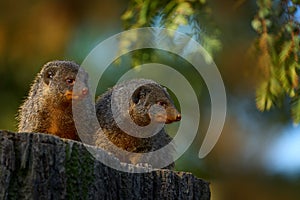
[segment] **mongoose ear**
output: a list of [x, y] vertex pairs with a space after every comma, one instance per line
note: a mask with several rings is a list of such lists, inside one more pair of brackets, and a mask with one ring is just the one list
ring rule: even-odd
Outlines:
[[43, 74], [43, 79], [46, 84], [49, 85], [50, 82], [53, 78], [54, 77], [57, 70], [54, 68], [50, 68], [46, 70], [45, 70]]
[[166, 87], [163, 87], [163, 89], [168, 95], [168, 91]]
[[132, 95], [132, 99], [133, 103], [137, 104], [141, 99], [144, 99], [149, 91], [146, 86], [140, 86], [140, 87], [136, 89]]

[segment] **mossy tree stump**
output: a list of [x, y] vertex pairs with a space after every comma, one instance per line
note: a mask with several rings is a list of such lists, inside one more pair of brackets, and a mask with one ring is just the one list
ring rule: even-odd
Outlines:
[[[15, 133], [4, 131], [0, 131], [0, 199], [114, 199], [197, 199], [206, 200], [210, 199], [209, 183], [195, 177], [191, 173], [170, 171], [171, 170], [157, 170], [146, 173], [128, 173], [119, 171], [106, 166], [92, 156], [82, 143], [69, 140], [63, 140], [57, 137], [49, 135], [36, 133]], [[137, 167], [123, 163], [119, 163], [124, 167], [130, 167], [133, 171], [139, 169]], [[107, 156], [111, 155], [103, 152]]]

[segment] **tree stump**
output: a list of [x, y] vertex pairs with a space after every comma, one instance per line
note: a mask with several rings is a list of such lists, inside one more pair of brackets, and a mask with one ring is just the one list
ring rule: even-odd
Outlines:
[[[145, 173], [130, 173], [119, 171], [106, 166], [92, 156], [82, 143], [70, 140], [66, 140], [50, 135], [38, 133], [14, 133], [6, 131], [0, 131], [0, 199], [113, 199], [197, 199], [206, 200], [210, 199], [210, 191], [208, 183], [194, 176], [190, 173], [167, 170], [160, 170], [160, 169]], [[139, 168], [139, 167], [123, 163], [119, 163], [124, 167], [131, 167], [133, 172]], [[107, 156], [112, 156], [107, 153], [102, 152]]]

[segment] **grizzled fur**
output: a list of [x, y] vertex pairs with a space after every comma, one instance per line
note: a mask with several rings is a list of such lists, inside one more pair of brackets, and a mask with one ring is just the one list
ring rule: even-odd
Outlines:
[[[96, 114], [102, 130], [106, 137], [98, 137], [96, 141], [96, 145], [112, 153], [122, 161], [126, 162], [130, 162], [134, 164], [145, 162], [145, 160], [140, 160], [140, 158], [128, 153], [125, 157], [117, 154], [117, 147], [128, 152], [141, 153], [154, 151], [160, 149], [171, 142], [172, 138], [167, 134], [163, 128], [155, 135], [150, 137], [142, 138], [135, 137], [126, 133], [126, 132], [120, 129], [114, 118], [111, 108], [111, 103], [113, 91], [118, 91], [117, 96], [113, 97], [123, 100], [126, 99], [127, 94], [124, 88], [129, 87], [128, 84], [137, 85], [137, 84], [148, 80], [140, 79], [136, 79], [123, 83], [117, 85], [99, 97], [96, 103]], [[157, 123], [170, 123], [181, 120], [180, 114], [175, 107], [169, 95], [166, 90], [155, 82], [151, 81], [151, 83], [148, 83], [137, 88], [133, 93], [126, 108], [125, 112], [129, 113], [130, 119], [137, 125], [141, 127], [147, 126], [152, 120]], [[150, 108], [154, 105], [160, 105], [166, 112], [157, 112], [151, 113]], [[171, 158], [175, 150], [173, 147], [171, 152], [164, 152], [163, 157], [157, 159]], [[126, 117], [122, 110], [117, 110], [117, 116]], [[166, 167], [168, 168], [174, 168], [174, 163]], [[111, 141], [107, 142], [107, 137]]]
[[79, 85], [79, 91], [73, 92], [73, 86], [80, 67], [78, 64], [70, 61], [53, 61], [45, 64], [36, 77], [31, 87], [28, 97], [20, 108], [18, 116], [19, 121], [18, 132], [41, 132], [56, 135], [62, 138], [77, 140], [79, 139], [74, 123], [72, 113], [72, 98], [75, 103], [86, 100], [89, 92], [87, 83], [88, 79], [88, 75], [84, 72], [80, 74], [81, 78], [77, 82]]

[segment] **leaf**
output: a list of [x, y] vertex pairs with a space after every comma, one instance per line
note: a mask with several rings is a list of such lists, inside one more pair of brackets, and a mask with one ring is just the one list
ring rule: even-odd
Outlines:
[[272, 23], [272, 21], [267, 19], [265, 21], [267, 27], [271, 27]]
[[281, 65], [280, 65], [277, 71], [277, 75], [280, 82], [281, 86], [284, 91], [281, 92], [286, 92], [290, 97], [294, 97], [295, 93], [294, 89], [292, 88], [290, 79], [288, 74], [288, 69], [287, 71], [284, 64], [283, 64]]
[[127, 10], [121, 17], [122, 20], [127, 20], [133, 17], [133, 10], [131, 9], [129, 10]]
[[139, 18], [137, 24], [138, 22], [139, 26], [143, 26], [147, 21], [147, 13], [149, 6], [149, 0], [146, 0], [142, 5], [142, 7], [139, 14]]
[[270, 109], [272, 106], [273, 105], [271, 97], [269, 94], [269, 90], [268, 87], [269, 83], [266, 81], [267, 82], [263, 82], [257, 90], [256, 93], [256, 104], [257, 108], [261, 111], [270, 110]]
[[206, 62], [209, 63], [211, 63], [213, 61], [211, 55], [213, 55], [215, 50], [216, 52], [222, 48], [222, 44], [221, 44], [220, 40], [212, 35], [203, 34], [202, 37], [204, 41], [202, 45], [204, 48], [209, 54], [204, 57]]
[[291, 109], [291, 113], [293, 120], [295, 124], [299, 124], [300, 122], [300, 100], [299, 95], [292, 100]]
[[295, 98], [295, 90], [293, 89], [291, 89], [289, 93], [289, 96], [293, 98], [294, 96]]
[[[178, 24], [172, 23], [170, 23], [166, 25], [167, 30], [168, 29], [175, 30], [178, 28]], [[171, 37], [175, 34], [173, 32], [169, 32], [169, 34]]]
[[269, 13], [270, 15], [270, 10], [268, 8], [264, 7], [262, 7], [258, 12], [258, 16], [262, 19], [268, 17]]
[[281, 94], [282, 88], [279, 82], [276, 77], [272, 76], [270, 80], [269, 86], [269, 90], [271, 94], [277, 97]]
[[299, 79], [297, 72], [296, 73], [297, 62], [294, 62], [291, 66], [290, 64], [289, 71], [289, 77], [291, 81], [292, 86], [293, 88], [297, 88], [298, 87], [298, 83]]
[[283, 45], [282, 49], [279, 55], [279, 62], [282, 63], [286, 61], [286, 60], [289, 56], [291, 51], [292, 51], [293, 43], [292, 41], [286, 41]]
[[297, 11], [297, 7], [295, 6], [292, 6], [288, 7], [288, 10], [289, 14], [293, 14]]
[[183, 16], [185, 15], [178, 15], [174, 18], [173, 22], [176, 24], [181, 25], [187, 25], [188, 24], [188, 20]]
[[289, 23], [285, 25], [285, 28], [288, 33], [292, 33], [293, 29], [292, 25]]
[[300, 70], [300, 64], [296, 62], [295, 61], [296, 69], [299, 70]]
[[270, 0], [263, 0], [264, 3], [266, 7], [270, 8], [272, 5], [272, 1]]
[[188, 16], [192, 15], [194, 12], [193, 8], [191, 7], [190, 3], [186, 2], [183, 2], [181, 3], [177, 6], [176, 11], [178, 14], [182, 14]]
[[259, 19], [256, 19], [252, 20], [251, 24], [253, 29], [258, 32], [261, 32], [262, 30], [262, 25], [260, 20]]

